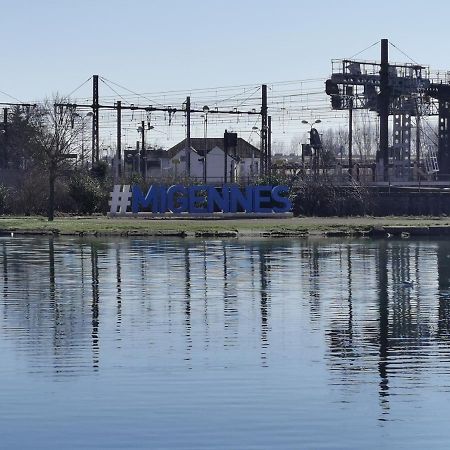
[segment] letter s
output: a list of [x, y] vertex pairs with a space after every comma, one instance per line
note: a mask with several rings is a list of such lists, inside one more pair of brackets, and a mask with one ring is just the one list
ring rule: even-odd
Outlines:
[[286, 186], [275, 186], [272, 190], [271, 194], [273, 202], [277, 204], [281, 204], [281, 206], [273, 206], [273, 211], [277, 213], [289, 212], [291, 210], [292, 206], [291, 200], [287, 196], [283, 196], [280, 194], [288, 194], [290, 189]]

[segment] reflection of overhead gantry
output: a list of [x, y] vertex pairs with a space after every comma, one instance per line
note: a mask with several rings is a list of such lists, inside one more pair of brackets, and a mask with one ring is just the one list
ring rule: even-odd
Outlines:
[[[377, 112], [380, 119], [380, 144], [376, 157], [378, 181], [388, 181], [392, 179], [411, 180], [411, 117], [416, 117], [416, 161], [418, 165], [421, 159], [419, 126], [421, 116], [439, 115], [438, 171], [440, 176], [450, 174], [449, 120], [450, 116], [450, 85], [447, 76], [443, 79], [438, 76], [431, 77], [429, 67], [416, 64], [390, 64], [388, 60], [388, 40], [384, 38], [381, 42], [381, 59], [380, 63], [352, 60], [333, 60], [332, 65], [333, 73], [326, 83], [326, 93], [331, 96], [332, 109], [343, 110], [364, 109]], [[389, 147], [389, 115], [393, 115], [393, 146]], [[390, 173], [389, 166], [394, 169]]]

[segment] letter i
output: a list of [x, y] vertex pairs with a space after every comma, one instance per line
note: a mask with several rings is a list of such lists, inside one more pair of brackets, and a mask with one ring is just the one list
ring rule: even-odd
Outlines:
[[165, 187], [163, 186], [159, 186], [159, 212], [161, 213], [165, 213], [167, 210], [167, 191]]

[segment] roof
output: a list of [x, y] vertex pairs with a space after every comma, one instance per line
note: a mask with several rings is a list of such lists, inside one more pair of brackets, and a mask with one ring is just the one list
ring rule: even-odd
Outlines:
[[154, 159], [164, 158], [166, 156], [167, 152], [166, 150], [160, 149], [148, 149], [147, 152], [147, 157]]
[[[233, 148], [229, 149], [229, 156], [238, 156], [241, 158], [250, 158], [252, 157], [259, 158], [260, 154], [260, 150], [242, 138], [238, 138], [236, 150]], [[205, 138], [191, 138], [191, 146], [199, 155], [203, 156], [205, 148]], [[206, 146], [208, 152], [214, 148], [217, 147], [223, 150], [224, 148], [224, 140], [222, 136], [221, 138], [207, 138]], [[167, 158], [172, 158], [182, 150], [186, 148], [187, 140], [185, 139], [168, 150]]]

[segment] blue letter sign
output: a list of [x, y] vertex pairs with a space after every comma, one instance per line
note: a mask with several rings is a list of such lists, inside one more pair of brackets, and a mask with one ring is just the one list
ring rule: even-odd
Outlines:
[[207, 185], [198, 185], [187, 187], [180, 185], [174, 185], [167, 188], [154, 185], [150, 186], [145, 196], [138, 185], [134, 185], [132, 189], [132, 210], [134, 214], [143, 211], [150, 211], [154, 213], [163, 213], [170, 212], [175, 213], [204, 214], [219, 211], [225, 213], [243, 212], [248, 213], [282, 213], [290, 211], [292, 206], [288, 196], [289, 190], [288, 186], [249, 186], [242, 188], [236, 185], [225, 185], [221, 188], [217, 188]]

